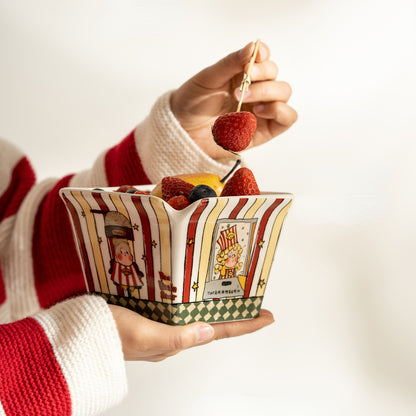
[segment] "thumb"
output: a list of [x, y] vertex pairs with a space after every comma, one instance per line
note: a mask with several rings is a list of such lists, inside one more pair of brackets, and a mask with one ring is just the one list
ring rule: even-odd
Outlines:
[[200, 323], [193, 323], [193, 324], [182, 326], [170, 327], [171, 330], [168, 336], [169, 348], [173, 350], [182, 350], [204, 343], [208, 342], [212, 340], [214, 336], [214, 330], [212, 326], [208, 324]]
[[249, 61], [254, 49], [254, 44], [251, 42], [241, 49], [228, 55], [213, 65], [206, 68], [194, 76], [194, 80], [197, 84], [207, 88], [221, 88], [233, 77], [244, 70], [244, 67]]

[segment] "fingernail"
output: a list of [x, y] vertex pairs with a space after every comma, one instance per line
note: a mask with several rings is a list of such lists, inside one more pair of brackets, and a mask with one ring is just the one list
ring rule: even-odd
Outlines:
[[198, 327], [197, 332], [197, 342], [200, 343], [210, 340], [214, 335], [214, 329], [209, 325], [202, 325]]
[[253, 108], [254, 112], [259, 113], [263, 112], [265, 107], [265, 106], [261, 104], [259, 105], [258, 105]]
[[[239, 100], [241, 96], [242, 92], [239, 87], [237, 88], [236, 88], [234, 93], [237, 100]], [[246, 90], [244, 94], [244, 98], [248, 98], [249, 97], [251, 93], [250, 94], [250, 90]]]

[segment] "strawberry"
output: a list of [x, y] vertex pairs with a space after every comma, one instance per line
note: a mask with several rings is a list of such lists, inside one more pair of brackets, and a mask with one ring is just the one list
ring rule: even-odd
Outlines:
[[137, 190], [133, 193], [135, 194], [142, 195], [150, 195], [150, 191], [144, 191]]
[[190, 205], [190, 203], [185, 195], [177, 195], [175, 196], [174, 196], [167, 201], [168, 204], [174, 208], [174, 209], [179, 210], [183, 209]]
[[183, 195], [187, 198], [190, 192], [193, 188], [195, 186], [177, 177], [170, 176], [163, 178], [161, 183], [162, 187], [162, 197], [165, 201], [169, 201], [173, 196]]
[[231, 196], [254, 195], [260, 195], [260, 191], [256, 182], [253, 172], [249, 168], [242, 167], [236, 171], [232, 177], [227, 181], [222, 191], [221, 196]]
[[243, 111], [239, 112], [235, 112], [227, 113], [217, 118], [212, 128], [212, 132], [215, 142], [226, 150], [237, 152], [244, 150], [250, 143], [257, 125], [256, 117], [250, 112]]
[[130, 185], [122, 185], [114, 191], [117, 192], [122, 192], [126, 193], [128, 191], [135, 191], [137, 190], [134, 186]]

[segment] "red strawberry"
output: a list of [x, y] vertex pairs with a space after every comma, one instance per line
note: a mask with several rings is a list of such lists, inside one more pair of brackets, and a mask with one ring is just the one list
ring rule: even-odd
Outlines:
[[226, 183], [222, 191], [221, 196], [231, 196], [254, 195], [260, 195], [260, 191], [257, 184], [253, 172], [249, 169], [244, 167], [237, 170], [234, 174]]
[[122, 185], [114, 191], [116, 192], [120, 192], [135, 191], [137, 190], [134, 186], [130, 185]]
[[133, 193], [135, 194], [142, 195], [150, 195], [150, 191], [144, 191], [137, 190]]
[[212, 128], [212, 132], [215, 142], [226, 150], [237, 152], [244, 150], [250, 143], [257, 125], [256, 117], [250, 112], [243, 111], [237, 112], [227, 113], [217, 118]]
[[190, 203], [187, 198], [183, 195], [176, 195], [178, 196], [174, 196], [167, 201], [169, 205], [173, 207], [174, 209], [179, 210], [183, 209], [190, 205]]
[[187, 198], [190, 192], [193, 188], [195, 186], [177, 177], [170, 176], [162, 178], [162, 197], [165, 201], [169, 201], [173, 196], [183, 195]]

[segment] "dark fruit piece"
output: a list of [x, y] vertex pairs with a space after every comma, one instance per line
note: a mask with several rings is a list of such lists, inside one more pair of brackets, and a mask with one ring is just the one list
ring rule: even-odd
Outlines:
[[200, 199], [212, 197], [216, 197], [217, 195], [215, 191], [209, 186], [207, 185], [202, 184], [195, 186], [190, 192], [188, 198], [190, 203], [194, 202]]

